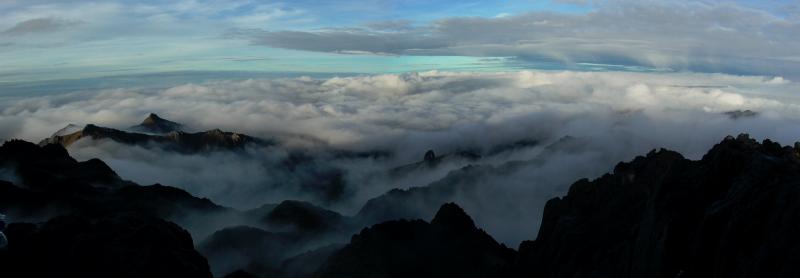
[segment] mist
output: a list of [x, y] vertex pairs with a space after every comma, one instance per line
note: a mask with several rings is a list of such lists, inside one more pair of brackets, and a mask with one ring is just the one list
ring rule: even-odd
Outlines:
[[[289, 199], [310, 201], [347, 215], [355, 215], [367, 201], [395, 188], [405, 189], [446, 184], [455, 188], [440, 199], [457, 202], [490, 234], [513, 247], [522, 240], [535, 238], [545, 201], [565, 194], [571, 183], [581, 178], [595, 178], [612, 169], [617, 163], [662, 147], [681, 152], [688, 158], [699, 159], [711, 146], [726, 136], [745, 132], [756, 138], [767, 138], [789, 145], [800, 136], [800, 109], [795, 82], [778, 77], [688, 73], [571, 72], [529, 71], [492, 73], [434, 72], [358, 76], [319, 79], [308, 77], [197, 82], [163, 89], [126, 88], [53, 94], [23, 99], [0, 100], [0, 138], [19, 138], [36, 142], [68, 124], [92, 124], [123, 129], [139, 122], [150, 112], [185, 125], [195, 132], [217, 128], [278, 141], [277, 146], [248, 148], [241, 152], [216, 152], [197, 154], [178, 154], [154, 148], [124, 146], [111, 141], [83, 139], [67, 149], [79, 160], [100, 157], [124, 178], [145, 185], [157, 183], [178, 187], [226, 206], [244, 210]], [[480, 155], [480, 159], [454, 159], [400, 174], [391, 174], [392, 169], [422, 161], [426, 150], [434, 150], [440, 157], [466, 151]], [[302, 153], [310, 159], [289, 171], [284, 163], [293, 153]], [[331, 177], [340, 177], [344, 188], [333, 197], [325, 193]], [[525, 140], [535, 143], [498, 151], [491, 151]], [[384, 152], [386, 156], [341, 155], [341, 153]], [[420, 215], [432, 216], [426, 207], [440, 204], [420, 204]], [[738, 118], [727, 112], [754, 111]], [[563, 144], [564, 137], [575, 139]]]

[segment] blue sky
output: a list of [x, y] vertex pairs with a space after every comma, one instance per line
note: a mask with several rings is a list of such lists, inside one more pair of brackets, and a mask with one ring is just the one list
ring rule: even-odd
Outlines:
[[460, 70], [493, 71], [525, 68], [591, 70], [641, 70], [718, 72], [735, 74], [797, 77], [800, 70], [800, 10], [794, 1], [490, 1], [431, 1], [411, 0], [323, 1], [189, 0], [167, 1], [84, 1], [0, 0], [0, 82], [87, 78], [103, 76], [182, 71], [304, 72], [317, 73], [376, 73], [433, 70]]

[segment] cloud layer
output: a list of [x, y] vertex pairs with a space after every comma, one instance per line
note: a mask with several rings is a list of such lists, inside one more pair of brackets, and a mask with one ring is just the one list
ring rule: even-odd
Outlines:
[[[659, 74], [608, 72], [546, 72], [524, 71], [503, 73], [467, 73], [431, 72], [314, 79], [306, 77], [194, 83], [162, 89], [122, 88], [0, 100], [0, 138], [20, 138], [36, 142], [70, 123], [126, 128], [153, 112], [197, 130], [219, 128], [282, 141], [282, 147], [250, 150], [244, 154], [221, 153], [198, 155], [169, 154], [156, 150], [126, 147], [110, 142], [83, 141], [69, 148], [71, 153], [81, 159], [98, 157], [106, 161], [123, 177], [143, 184], [160, 183], [181, 187], [225, 205], [248, 208], [285, 199], [300, 199], [321, 202], [320, 198], [306, 189], [307, 181], [331, 169], [341, 170], [347, 187], [341, 198], [327, 205], [346, 213], [353, 213], [368, 200], [396, 187], [424, 186], [443, 178], [452, 170], [471, 164], [502, 169], [522, 160], [511, 172], [489, 170], [469, 182], [480, 184], [479, 190], [461, 192], [448, 198], [459, 202], [485, 228], [510, 244], [534, 236], [545, 200], [563, 194], [573, 180], [595, 177], [610, 170], [618, 162], [663, 146], [681, 152], [691, 158], [698, 158], [726, 135], [742, 132], [788, 144], [800, 139], [800, 102], [797, 84], [780, 78], [686, 73]], [[466, 150], [484, 154], [484, 159], [443, 164], [440, 168], [420, 171], [398, 177], [387, 176], [387, 169], [421, 160], [428, 148], [442, 155]], [[299, 171], [289, 172], [280, 164], [293, 151], [300, 150], [316, 158]], [[545, 147], [567, 135], [581, 139], [576, 147], [542, 156]], [[387, 152], [394, 155], [380, 158], [334, 155], [338, 150]], [[541, 143], [499, 153], [490, 150], [525, 140]]]
[[743, 6], [728, 2], [688, 1], [598, 1], [591, 12], [583, 13], [530, 12], [493, 18], [477, 17], [448, 17], [414, 27], [406, 23], [397, 28], [383, 28], [383, 26], [397, 26], [397, 22], [391, 21], [384, 24], [370, 24], [364, 27], [357, 26], [306, 31], [240, 30], [234, 34], [249, 39], [254, 43], [273, 47], [328, 52], [366, 52], [379, 54], [412, 55], [453, 55], [499, 57], [514, 57], [520, 61], [534, 62], [553, 61], [569, 64], [580, 63], [593, 63], [664, 68], [680, 71], [719, 72], [739, 74], [761, 74], [797, 77], [800, 67], [800, 40], [800, 18], [793, 14], [779, 15], [764, 9]]

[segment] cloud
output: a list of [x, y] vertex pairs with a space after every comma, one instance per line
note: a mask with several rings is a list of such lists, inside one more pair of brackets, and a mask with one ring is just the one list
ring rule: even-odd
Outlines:
[[[482, 227], [509, 244], [534, 237], [545, 200], [565, 193], [570, 183], [580, 178], [593, 178], [612, 169], [616, 163], [664, 146], [696, 159], [726, 135], [748, 132], [757, 138], [769, 138], [788, 145], [800, 138], [800, 103], [797, 83], [782, 78], [691, 73], [569, 72], [528, 71], [491, 73], [432, 72], [325, 78], [289, 78], [233, 80], [188, 84], [159, 89], [124, 88], [0, 99], [0, 138], [20, 138], [38, 142], [69, 123], [127, 128], [152, 112], [196, 130], [221, 129], [278, 139], [284, 144], [276, 148], [252, 149], [243, 154], [179, 155], [151, 149], [124, 147], [114, 143], [83, 141], [69, 148], [70, 153], [82, 159], [98, 157], [109, 163], [122, 177], [144, 184], [159, 182], [188, 189], [192, 193], [230, 206], [249, 208], [283, 199], [298, 199], [322, 202], [320, 195], [313, 193], [314, 181], [328, 181], [316, 175], [339, 169], [346, 187], [340, 199], [327, 205], [351, 215], [368, 200], [394, 188], [424, 186], [443, 179], [451, 172], [472, 163], [482, 170], [475, 177], [458, 181], [478, 185], [472, 190], [457, 190], [446, 199], [460, 202]], [[387, 169], [419, 161], [428, 148], [441, 155], [467, 150], [484, 154], [483, 160], [449, 163], [432, 170], [422, 170], [398, 177], [387, 176]], [[300, 171], [290, 172], [280, 164], [294, 150], [301, 150], [315, 158]], [[541, 144], [505, 153], [489, 154], [489, 150], [523, 140], [536, 141]], [[577, 146], [549, 153], [544, 148], [565, 136], [579, 138]], [[335, 155], [337, 150], [391, 152], [391, 157], [382, 158]], [[732, 118], [728, 111], [754, 111], [753, 116]]]
[[248, 38], [253, 43], [272, 47], [325, 52], [362, 51], [403, 55], [455, 55], [501, 57], [514, 57], [528, 61], [555, 61], [563, 63], [601, 63], [665, 68], [680, 71], [717, 72], [737, 74], [759, 74], [788, 76], [795, 78], [800, 69], [800, 39], [800, 20], [795, 17], [776, 15], [767, 11], [724, 2], [657, 2], [607, 1], [594, 4], [595, 10], [581, 14], [542, 12], [534, 12], [494, 18], [470, 17], [457, 17], [443, 18], [418, 27], [404, 26], [390, 31], [356, 27], [307, 31], [286, 30], [281, 31], [241, 30], [234, 32], [240, 37]]
[[18, 35], [34, 33], [45, 33], [54, 32], [73, 25], [81, 23], [76, 21], [62, 20], [51, 18], [37, 18], [20, 22], [8, 29], [2, 32], [3, 34], [12, 35]]

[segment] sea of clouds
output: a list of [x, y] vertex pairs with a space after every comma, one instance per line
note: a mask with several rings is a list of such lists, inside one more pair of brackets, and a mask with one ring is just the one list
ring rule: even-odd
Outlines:
[[[442, 179], [450, 172], [470, 164], [512, 171], [490, 171], [466, 182], [480, 185], [475, 190], [459, 191], [448, 198], [461, 204], [490, 234], [511, 245], [535, 237], [545, 200], [565, 194], [570, 184], [580, 178], [593, 178], [611, 170], [617, 162], [628, 160], [656, 148], [674, 149], [695, 160], [726, 136], [746, 132], [759, 139], [768, 138], [788, 145], [800, 139], [800, 98], [797, 84], [780, 77], [743, 76], [692, 73], [554, 72], [530, 71], [495, 73], [429, 72], [315, 79], [307, 77], [200, 82], [165, 88], [119, 88], [0, 99], [0, 139], [18, 138], [37, 142], [68, 124], [93, 124], [123, 129], [137, 123], [151, 112], [199, 131], [218, 128], [281, 141], [278, 147], [252, 148], [243, 153], [179, 154], [103, 141], [82, 140], [68, 149], [77, 159], [102, 158], [124, 178], [143, 184], [161, 183], [181, 188], [224, 205], [244, 209], [288, 199], [308, 200], [353, 215], [366, 201], [394, 188], [420, 187]], [[339, 200], [323, 202], [318, 196], [297, 188], [302, 176], [312, 176], [321, 169], [342, 169], [347, 190]], [[428, 149], [444, 154], [467, 150], [485, 155], [478, 161], [457, 161], [395, 177], [387, 175], [388, 169], [420, 161]], [[289, 173], [280, 164], [295, 149], [318, 155], [313, 166]], [[540, 143], [494, 154], [486, 151], [526, 139]], [[379, 157], [337, 156], [335, 151], [369, 152], [378, 151], [391, 154]], [[546, 147], [567, 136], [579, 139], [568, 148], [546, 151]], [[737, 117], [728, 112], [747, 111], [757, 112]]]

